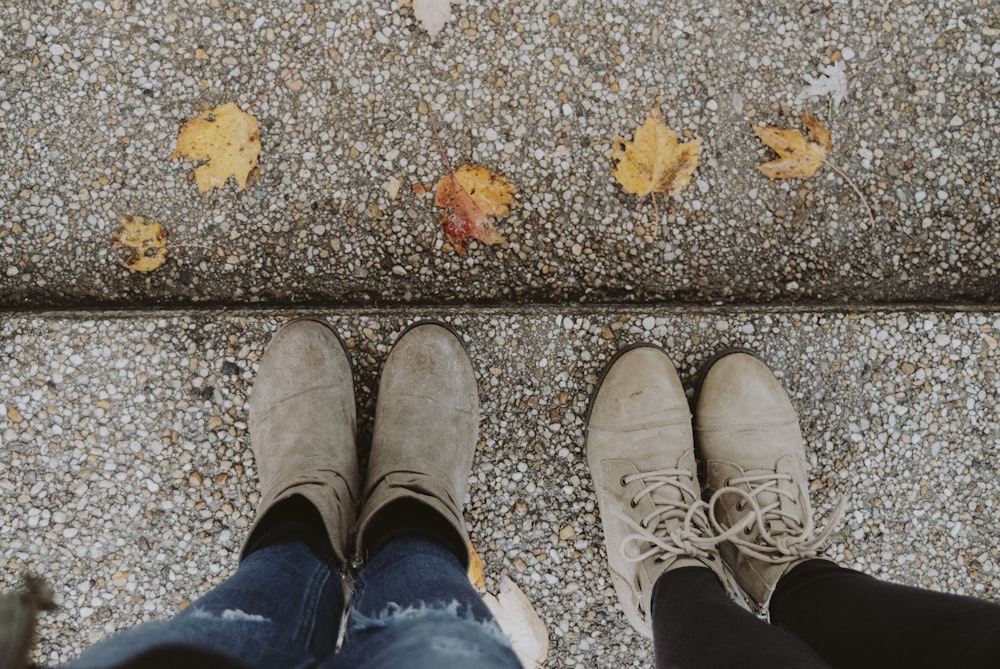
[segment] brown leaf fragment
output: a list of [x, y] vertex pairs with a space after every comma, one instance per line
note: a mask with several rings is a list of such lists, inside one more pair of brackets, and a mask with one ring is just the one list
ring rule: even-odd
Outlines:
[[516, 203], [517, 188], [503, 177], [485, 167], [468, 165], [462, 165], [452, 173], [442, 178], [435, 187], [435, 204], [447, 210], [442, 218], [442, 225], [447, 239], [452, 242], [459, 253], [464, 255], [469, 238], [488, 244], [497, 244], [506, 241], [493, 227], [489, 220], [489, 216], [505, 216], [509, 214], [510, 206]]
[[689, 184], [698, 165], [701, 142], [700, 138], [679, 144], [677, 133], [667, 127], [659, 111], [653, 110], [642, 125], [637, 128], [632, 141], [627, 141], [615, 136], [612, 157], [616, 162], [614, 176], [627, 192], [639, 195], [654, 193], [677, 195]]
[[257, 167], [258, 158], [261, 150], [259, 125], [256, 119], [232, 103], [226, 103], [184, 123], [177, 139], [176, 147], [170, 158], [184, 158], [195, 161], [208, 160], [195, 169], [194, 174], [201, 193], [211, 188], [223, 186], [229, 177], [234, 177], [241, 188], [246, 188], [249, 176]]
[[806, 110], [802, 110], [802, 119], [809, 132], [809, 139], [797, 131], [779, 129], [763, 125], [753, 125], [753, 131], [764, 143], [778, 154], [778, 158], [767, 163], [758, 166], [761, 172], [772, 179], [798, 178], [805, 179], [812, 177], [818, 170], [832, 146], [832, 136], [813, 114]]
[[124, 266], [133, 271], [144, 272], [150, 272], [162, 266], [167, 258], [167, 247], [168, 231], [163, 225], [150, 221], [138, 216], [123, 219], [120, 224], [122, 228], [120, 232], [111, 238], [111, 242], [115, 247], [134, 249], [132, 255], [123, 262]]

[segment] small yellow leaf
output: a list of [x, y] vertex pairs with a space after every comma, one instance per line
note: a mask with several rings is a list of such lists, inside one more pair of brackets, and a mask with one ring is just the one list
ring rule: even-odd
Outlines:
[[223, 186], [231, 175], [242, 188], [246, 187], [249, 175], [257, 166], [257, 162], [261, 149], [259, 127], [257, 120], [232, 103], [226, 103], [186, 122], [181, 128], [175, 149], [170, 158], [180, 157], [195, 161], [209, 159], [194, 170], [200, 193], [212, 188]]
[[470, 561], [467, 574], [470, 582], [478, 589], [485, 588], [485, 581], [483, 563], [471, 540], [468, 540], [468, 548], [470, 557]]
[[832, 147], [832, 138], [830, 133], [813, 114], [803, 109], [802, 118], [809, 132], [809, 140], [799, 131], [777, 129], [762, 125], [753, 125], [753, 131], [764, 143], [778, 154], [779, 158], [758, 166], [761, 172], [772, 179], [797, 178], [806, 179], [812, 177], [818, 170], [827, 154]]
[[121, 220], [122, 230], [111, 239], [113, 246], [133, 249], [133, 254], [122, 263], [131, 271], [150, 272], [163, 265], [167, 257], [167, 244], [168, 234], [167, 229], [162, 225], [137, 216]]
[[615, 137], [612, 158], [617, 162], [613, 175], [627, 192], [639, 195], [658, 193], [673, 195], [679, 194], [690, 182], [694, 171], [698, 167], [701, 139], [678, 143], [678, 135], [666, 126], [658, 110], [654, 110], [648, 116], [645, 122], [638, 127], [631, 142], [626, 142], [620, 137]]

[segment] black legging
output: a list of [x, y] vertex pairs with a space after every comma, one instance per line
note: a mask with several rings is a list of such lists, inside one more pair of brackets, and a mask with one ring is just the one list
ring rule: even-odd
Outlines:
[[652, 611], [657, 669], [724, 669], [730, 667], [780, 669], [853, 669], [905, 667], [909, 669], [955, 667], [966, 669], [995, 669], [1000, 666], [1000, 605], [982, 600], [884, 582], [825, 560], [813, 560], [797, 566], [781, 579], [770, 603], [770, 626], [731, 601], [713, 572], [696, 566], [666, 572], [654, 586]]

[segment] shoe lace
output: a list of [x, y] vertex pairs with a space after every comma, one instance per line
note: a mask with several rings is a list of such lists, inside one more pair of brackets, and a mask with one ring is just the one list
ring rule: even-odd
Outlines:
[[[803, 558], [816, 557], [843, 516], [846, 508], [846, 498], [841, 497], [823, 529], [817, 532], [809, 497], [794, 494], [780, 484], [794, 481], [791, 474], [774, 472], [727, 479], [726, 485], [715, 492], [708, 501], [708, 519], [719, 541], [729, 541], [743, 554], [771, 564], [783, 564]], [[724, 495], [738, 495], [741, 499], [736, 505], [737, 511], [749, 507], [747, 514], [727, 529], [718, 519], [716, 510], [721, 499]], [[782, 509], [781, 497], [789, 498], [801, 513], [790, 513]], [[763, 493], [772, 493], [777, 499], [763, 506], [757, 498]], [[758, 531], [757, 537], [749, 539], [755, 526]], [[749, 489], [738, 486], [748, 485]]]
[[[624, 537], [620, 549], [622, 557], [631, 562], [640, 562], [655, 556], [658, 563], [681, 557], [691, 557], [714, 559], [718, 540], [711, 531], [707, 513], [708, 505], [694, 494], [688, 481], [693, 481], [694, 477], [690, 471], [685, 469], [664, 469], [623, 476], [621, 480], [622, 487], [640, 480], [645, 486], [632, 497], [630, 504], [633, 508], [637, 507], [640, 499], [648, 496], [653, 503], [653, 509], [638, 521], [624, 514], [621, 519], [634, 531]], [[675, 499], [668, 494], [671, 487], [679, 492], [680, 499]]]

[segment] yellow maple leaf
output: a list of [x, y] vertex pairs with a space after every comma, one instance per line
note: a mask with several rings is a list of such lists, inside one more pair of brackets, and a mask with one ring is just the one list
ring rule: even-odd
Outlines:
[[167, 257], [167, 245], [168, 233], [166, 228], [162, 225], [138, 216], [134, 216], [122, 220], [120, 224], [122, 229], [118, 234], [112, 237], [112, 244], [116, 247], [133, 249], [133, 254], [122, 263], [129, 269], [140, 272], [150, 272], [163, 265]]
[[694, 171], [698, 167], [701, 139], [678, 143], [678, 134], [667, 127], [659, 111], [655, 110], [649, 113], [645, 122], [637, 128], [633, 140], [628, 143], [620, 137], [615, 137], [612, 157], [616, 162], [614, 176], [627, 192], [639, 195], [658, 193], [673, 195], [679, 194], [690, 182]]
[[257, 162], [261, 149], [259, 127], [257, 120], [232, 103], [226, 103], [184, 123], [177, 139], [176, 147], [170, 158], [182, 157], [191, 160], [209, 160], [195, 169], [195, 176], [201, 192], [223, 185], [231, 175], [242, 188], [246, 187], [249, 175], [257, 166]]
[[488, 216], [505, 216], [509, 214], [511, 205], [516, 204], [517, 188], [503, 177], [482, 166], [464, 165], [442, 178], [435, 187], [435, 204], [447, 210], [441, 219], [446, 237], [453, 243], [460, 254], [464, 254], [468, 239], [473, 238], [488, 244], [502, 243], [505, 239], [496, 232], [489, 220]]
[[757, 167], [767, 176], [774, 179], [797, 178], [806, 179], [812, 177], [818, 170], [832, 146], [832, 136], [814, 115], [806, 110], [802, 110], [802, 119], [809, 132], [808, 140], [802, 133], [792, 130], [783, 130], [764, 125], [753, 125], [753, 131], [764, 143], [778, 154], [778, 158]]

